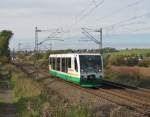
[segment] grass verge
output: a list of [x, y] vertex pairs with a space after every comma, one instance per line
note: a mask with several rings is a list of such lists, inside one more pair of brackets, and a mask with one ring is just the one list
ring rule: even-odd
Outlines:
[[105, 71], [105, 79], [108, 80], [122, 84], [125, 84], [126, 85], [139, 87], [146, 88], [150, 89], [150, 74], [149, 76], [148, 72], [150, 69], [148, 68], [131, 67], [120, 67], [112, 66], [108, 68]]
[[88, 109], [88, 107], [83, 105], [78, 105], [72, 106], [70, 102], [68, 100], [61, 96], [56, 92], [44, 86], [40, 83], [33, 80], [26, 75], [26, 74], [19, 70], [15, 68], [13, 68], [12, 73], [11, 83], [13, 87], [14, 103], [16, 104], [17, 110], [17, 115], [20, 117], [92, 117], [93, 115]]

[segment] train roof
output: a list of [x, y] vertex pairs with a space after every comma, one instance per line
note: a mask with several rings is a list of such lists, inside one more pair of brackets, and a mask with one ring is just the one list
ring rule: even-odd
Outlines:
[[98, 53], [68, 53], [66, 54], [50, 54], [49, 57], [73, 57], [79, 55], [102, 55]]

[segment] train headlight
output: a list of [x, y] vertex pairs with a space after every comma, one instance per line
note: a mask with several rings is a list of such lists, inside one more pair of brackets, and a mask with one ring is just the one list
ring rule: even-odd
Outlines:
[[99, 72], [102, 72], [101, 68], [100, 70], [99, 68]]
[[84, 72], [83, 68], [82, 70], [81, 68], [81, 72]]

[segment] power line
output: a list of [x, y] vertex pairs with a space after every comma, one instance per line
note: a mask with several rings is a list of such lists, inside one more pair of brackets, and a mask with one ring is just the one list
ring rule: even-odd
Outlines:
[[88, 6], [82, 10], [81, 11], [78, 15], [77, 17], [76, 15], [76, 19], [80, 16], [85, 12], [86, 12], [86, 10], [90, 7], [93, 2], [94, 1], [90, 2]]
[[104, 0], [100, 1], [98, 4], [94, 4], [96, 5], [85, 14], [78, 19], [77, 22], [78, 22], [82, 20], [88, 16], [90, 14], [98, 7], [104, 3]]
[[103, 27], [104, 28], [112, 27], [113, 28], [117, 26], [126, 22], [132, 21], [133, 20], [138, 19], [145, 16], [150, 15], [150, 12], [147, 12], [147, 13], [137, 16], [132, 17], [125, 20], [123, 20], [117, 23], [114, 23], [114, 24]]
[[[103, 1], [105, 0], [103, 0], [97, 4], [96, 5], [96, 1], [94, 0], [93, 0], [93, 4], [95, 4], [95, 6], [86, 13], [87, 14], [82, 15], [86, 10], [85, 8], [80, 14], [83, 16], [79, 17], [79, 18], [71, 27], [70, 29], [75, 25], [77, 24], [85, 18], [91, 13], [98, 7], [105, 2]], [[141, 2], [143, 1], [140, 0], [138, 0], [134, 2], [130, 4], [129, 4], [124, 7], [112, 12], [106, 16], [102, 17], [101, 20], [111, 16], [117, 13], [119, 13], [123, 10], [136, 5]], [[110, 27], [114, 28], [115, 26], [123, 23], [128, 21], [133, 20], [138, 18], [138, 16], [137, 16], [130, 18], [126, 20], [119, 22], [115, 24], [110, 25]], [[127, 25], [129, 24], [125, 24], [123, 25]], [[142, 17], [144, 16], [139, 16]]]
[[[69, 28], [70, 31], [74, 27], [74, 25], [78, 24], [81, 21], [85, 18], [90, 14], [97, 8], [104, 3], [105, 0], [100, 1], [99, 3], [96, 4], [96, 2], [93, 1], [94, 7], [91, 9], [90, 10], [88, 9], [89, 6], [83, 10], [81, 12], [79, 15], [81, 15], [81, 16], [76, 16], [76, 17], [79, 17], [79, 19], [76, 19], [76, 21]], [[83, 14], [88, 9], [89, 11], [86, 14]], [[90, 6], [91, 6], [91, 5]], [[82, 14], [83, 14], [83, 15]]]
[[150, 30], [150, 25], [149, 27], [145, 27], [134, 30], [134, 32], [142, 31], [146, 30]]
[[141, 21], [135, 21], [133, 22], [121, 24], [118, 26], [129, 26], [139, 24], [145, 24], [145, 22]]
[[[99, 50], [103, 49], [102, 48], [102, 28], [98, 29], [100, 30], [95, 30], [94, 28], [94, 30], [87, 28], [80, 28], [82, 29], [82, 33], [94, 42], [99, 45]], [[100, 40], [98, 41], [93, 35], [88, 32], [88, 30], [95, 32], [101, 33], [100, 34]]]
[[123, 11], [121, 10], [126, 10], [128, 8], [136, 5], [141, 2], [143, 1], [141, 0], [137, 0], [136, 2], [129, 4], [123, 7], [112, 12], [107, 15], [102, 17], [103, 18], [96, 19], [100, 21], [112, 16], [115, 14], [117, 14], [121, 12]]

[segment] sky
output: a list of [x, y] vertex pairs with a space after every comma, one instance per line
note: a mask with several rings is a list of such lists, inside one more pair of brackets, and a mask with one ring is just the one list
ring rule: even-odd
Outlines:
[[[58, 41], [49, 41], [45, 42], [43, 46], [49, 48], [49, 44], [52, 42], [53, 46], [53, 49], [63, 49], [72, 48], [76, 49], [81, 48], [97, 48], [96, 44], [90, 41], [78, 41], [88, 39], [82, 33], [81, 27], [95, 29], [103, 28], [103, 42], [104, 47], [111, 46], [109, 47], [126, 48], [138, 47], [143, 48], [150, 48], [149, 34], [150, 30], [150, 25], [149, 21], [150, 17], [150, 6], [149, 8], [150, 0], [58, 0], [60, 1], [52, 0], [1, 0], [0, 5], [0, 31], [5, 29], [10, 30], [14, 33], [14, 35], [10, 43], [10, 48], [17, 48], [18, 43], [22, 43], [22, 49], [33, 49], [34, 45], [34, 41], [35, 27], [42, 30], [51, 30], [48, 32], [41, 32], [39, 35], [39, 40], [41, 41], [46, 38], [50, 35], [55, 32], [56, 29], [59, 29], [61, 31], [56, 36], [57, 38], [65, 40], [62, 42]], [[98, 33], [89, 32], [93, 34], [98, 40]], [[135, 38], [138, 40], [136, 46], [134, 44]], [[114, 35], [120, 35], [118, 36], [114, 38]], [[133, 39], [133, 41], [130, 40]]]

